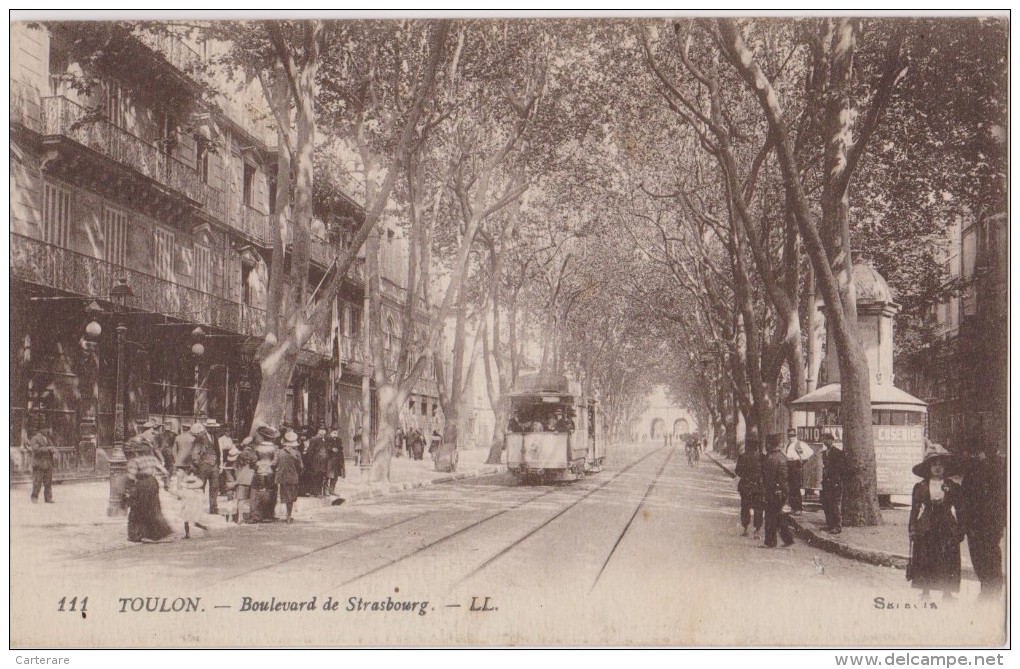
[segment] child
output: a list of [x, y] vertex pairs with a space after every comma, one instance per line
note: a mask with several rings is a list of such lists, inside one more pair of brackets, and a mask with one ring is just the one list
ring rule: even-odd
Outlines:
[[177, 481], [175, 494], [181, 505], [181, 517], [184, 522], [185, 539], [190, 539], [190, 525], [192, 524], [208, 533], [211, 529], [200, 522], [205, 506], [204, 482], [195, 473], [179, 470], [176, 476]]

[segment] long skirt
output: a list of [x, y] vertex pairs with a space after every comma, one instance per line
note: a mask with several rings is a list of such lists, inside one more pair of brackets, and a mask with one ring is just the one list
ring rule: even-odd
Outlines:
[[955, 527], [947, 510], [934, 513], [930, 530], [914, 541], [911, 565], [913, 587], [928, 590], [938, 590], [955, 593], [960, 591], [961, 573], [961, 556], [960, 545], [954, 536]]
[[136, 480], [131, 496], [131, 506], [128, 517], [128, 540], [134, 542], [139, 542], [145, 539], [157, 541], [171, 535], [172, 531], [162, 512], [159, 497], [160, 484], [153, 476], [146, 474], [139, 474]]

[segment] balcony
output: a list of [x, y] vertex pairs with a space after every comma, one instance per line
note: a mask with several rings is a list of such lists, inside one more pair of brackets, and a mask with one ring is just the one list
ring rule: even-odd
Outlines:
[[43, 127], [43, 135], [51, 137], [64, 137], [105, 156], [182, 195], [212, 212], [219, 210], [222, 217], [223, 195], [203, 182], [198, 172], [187, 165], [160, 151], [154, 146], [105, 120], [89, 118], [85, 108], [62, 96], [43, 98], [45, 116]]
[[182, 72], [192, 76], [196, 74], [202, 60], [200, 54], [194, 49], [188, 45], [178, 36], [166, 33], [154, 33], [141, 30], [135, 35], [139, 41], [153, 51], [164, 57], [173, 67]]
[[272, 244], [271, 239], [270, 216], [262, 213], [245, 204], [241, 204], [234, 208], [230, 221], [230, 226], [238, 230], [245, 236], [261, 246], [268, 247]]
[[[244, 335], [261, 337], [265, 331], [266, 315], [265, 310], [225, 299], [205, 292], [21, 235], [10, 233], [10, 274], [13, 278], [83, 296], [105, 298], [120, 278], [126, 277], [134, 295], [128, 301], [127, 306], [133, 310], [163, 314], [186, 321], [200, 323]], [[316, 334], [305, 344], [305, 349], [327, 358], [332, 356], [326, 336]]]

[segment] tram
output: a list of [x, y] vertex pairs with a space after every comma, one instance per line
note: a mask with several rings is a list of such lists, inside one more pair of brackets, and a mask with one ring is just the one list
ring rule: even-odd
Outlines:
[[582, 395], [580, 384], [562, 375], [552, 374], [531, 374], [520, 377], [510, 396], [510, 416], [507, 428], [505, 444], [508, 470], [524, 481], [570, 481], [582, 478], [585, 474], [601, 471], [606, 455], [605, 426], [596, 400]]

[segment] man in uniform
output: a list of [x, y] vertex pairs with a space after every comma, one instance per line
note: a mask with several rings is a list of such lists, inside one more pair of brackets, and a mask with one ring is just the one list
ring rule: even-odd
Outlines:
[[836, 446], [834, 438], [830, 432], [822, 435], [822, 447], [823, 469], [821, 485], [821, 499], [826, 521], [826, 531], [832, 534], [841, 534], [841, 511], [845, 462], [845, 456], [842, 449], [842, 445]]
[[765, 538], [764, 547], [773, 548], [777, 546], [777, 530], [782, 539], [784, 547], [793, 544], [794, 540], [783, 513], [783, 506], [787, 502], [788, 488], [787, 458], [783, 451], [778, 435], [770, 435], [766, 442], [768, 451], [763, 466], [763, 482], [765, 495], [764, 516]]
[[54, 503], [52, 492], [52, 480], [54, 464], [54, 444], [52, 440], [52, 430], [48, 425], [40, 428], [30, 440], [28, 446], [32, 454], [32, 474], [33, 482], [31, 494], [31, 501], [37, 504], [40, 489], [44, 489], [44, 498], [46, 503]]

